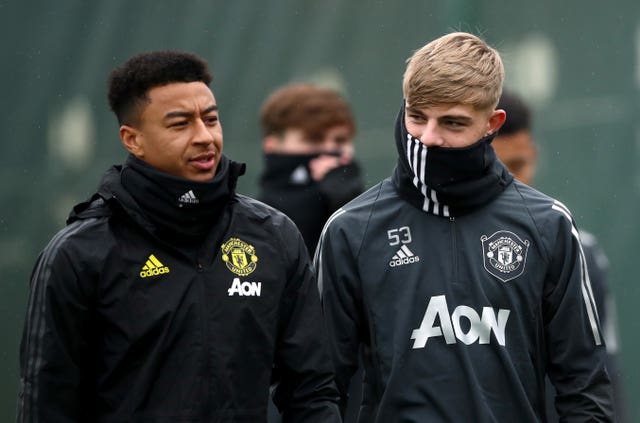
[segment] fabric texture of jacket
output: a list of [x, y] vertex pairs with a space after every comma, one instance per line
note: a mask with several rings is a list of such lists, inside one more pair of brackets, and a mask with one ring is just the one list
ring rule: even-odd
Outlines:
[[28, 309], [21, 349], [21, 382], [18, 410], [19, 422], [265, 422], [270, 385], [274, 385], [274, 400], [283, 414], [285, 422], [339, 422], [337, 396], [315, 282], [304, 243], [291, 220], [270, 207], [242, 195], [233, 194], [216, 223], [197, 248], [182, 247], [158, 238], [134, 200], [121, 197], [120, 166], [108, 170], [97, 195], [74, 209], [67, 226], [56, 235], [40, 255], [32, 275]]
[[[624, 386], [619, 359], [619, 332], [617, 317], [616, 305], [609, 279], [609, 261], [597, 238], [591, 233], [580, 227], [579, 233], [595, 301], [602, 330], [602, 335], [606, 343], [607, 357], [606, 366], [612, 385], [616, 423], [626, 423], [631, 421], [629, 415], [626, 392]], [[555, 389], [548, 381], [547, 402], [547, 414], [549, 422], [555, 422], [559, 420], [552, 400], [555, 396]]]
[[[553, 199], [508, 177], [507, 184], [488, 201], [455, 217], [432, 214], [404, 198], [400, 184], [411, 185], [409, 177], [403, 177], [400, 162], [393, 177], [386, 179], [340, 209], [327, 221], [315, 258], [324, 313], [330, 333], [338, 387], [344, 408], [349, 380], [357, 366], [360, 348], [365, 369], [363, 398], [359, 422], [504, 422], [509, 421], [530, 422], [545, 421], [545, 375], [549, 376], [557, 390], [556, 407], [562, 421], [612, 421], [611, 387], [605, 367], [605, 347], [576, 226], [567, 208]], [[502, 164], [494, 161], [494, 174], [501, 175]]]

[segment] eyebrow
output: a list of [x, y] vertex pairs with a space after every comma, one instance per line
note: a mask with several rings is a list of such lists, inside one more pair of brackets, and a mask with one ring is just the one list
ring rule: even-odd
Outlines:
[[473, 119], [470, 117], [462, 115], [445, 115], [438, 118], [440, 120], [454, 120], [462, 122], [471, 122]]
[[[439, 116], [437, 120], [455, 120], [463, 122], [469, 122], [473, 120], [471, 117], [465, 115], [460, 115], [452, 114], [448, 115]], [[418, 114], [422, 116], [426, 115], [419, 109], [411, 107], [406, 107], [406, 111], [410, 113], [413, 113]]]
[[[166, 119], [177, 118], [191, 117], [195, 114], [193, 112], [181, 111], [175, 111], [171, 112], [168, 112], [164, 117], [165, 121]], [[212, 105], [202, 111], [201, 115], [205, 115], [214, 111], [218, 111], [218, 106], [216, 105]]]

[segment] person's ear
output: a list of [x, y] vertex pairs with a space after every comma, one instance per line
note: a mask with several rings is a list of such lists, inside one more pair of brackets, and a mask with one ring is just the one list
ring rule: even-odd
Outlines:
[[274, 153], [279, 151], [280, 139], [281, 138], [275, 135], [271, 134], [266, 136], [265, 136], [263, 140], [263, 151], [266, 153]]
[[130, 153], [139, 158], [144, 157], [144, 151], [141, 134], [133, 127], [128, 125], [123, 125], [120, 127], [119, 134], [122, 142], [124, 146]]
[[489, 120], [489, 131], [487, 135], [491, 134], [499, 130], [506, 120], [506, 113], [503, 109], [498, 109], [493, 111]]

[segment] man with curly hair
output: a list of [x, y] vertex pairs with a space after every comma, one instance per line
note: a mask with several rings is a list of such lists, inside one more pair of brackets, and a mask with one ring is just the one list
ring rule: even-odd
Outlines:
[[170, 51], [139, 54], [111, 72], [109, 83], [109, 103], [118, 120], [120, 138], [129, 155], [124, 164], [109, 168], [91, 199], [74, 207], [64, 228], [54, 237], [40, 255], [32, 273], [28, 307], [21, 347], [21, 381], [18, 409], [18, 422], [265, 422], [269, 391], [286, 422], [340, 422], [336, 401], [336, 393], [315, 281], [302, 237], [288, 218], [270, 207], [235, 192], [237, 178], [244, 173], [244, 166], [222, 155], [223, 137], [219, 106], [210, 87], [211, 79], [206, 62], [194, 54]]

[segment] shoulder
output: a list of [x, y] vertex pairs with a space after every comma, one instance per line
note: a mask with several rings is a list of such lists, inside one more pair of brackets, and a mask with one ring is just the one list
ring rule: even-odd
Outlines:
[[398, 201], [400, 197], [389, 179], [385, 179], [367, 190], [341, 207], [346, 216], [359, 217], [373, 213], [375, 211], [381, 211], [388, 210], [395, 207], [399, 207], [399, 204], [404, 201]]
[[234, 211], [248, 218], [263, 221], [279, 221], [286, 218], [285, 214], [277, 209], [257, 199], [241, 194], [236, 194], [235, 197], [236, 203]]
[[78, 220], [83, 220], [94, 217], [109, 217], [112, 213], [111, 208], [100, 194], [95, 193], [86, 201], [76, 204], [71, 211], [67, 220], [68, 225], [69, 224]]
[[569, 208], [560, 201], [530, 186], [514, 181], [492, 205], [491, 212], [497, 214], [502, 218], [512, 221], [529, 228], [533, 237], [538, 239], [547, 256], [552, 256], [552, 251], [556, 250], [558, 245], [566, 245], [573, 237], [576, 241], [579, 237], [572, 214]]
[[113, 210], [109, 203], [96, 194], [89, 199], [74, 206], [67, 219], [66, 226], [59, 230], [50, 240], [44, 249], [42, 255], [48, 257], [52, 260], [61, 253], [69, 256], [70, 260], [76, 263], [87, 261], [101, 260], [116, 244], [111, 222], [114, 217]]
[[32, 277], [49, 279], [53, 271], [69, 281], [79, 275], [85, 275], [89, 272], [97, 271], [114, 244], [109, 241], [111, 237], [107, 234], [108, 228], [108, 217], [92, 217], [74, 221], [57, 232], [50, 240], [38, 257], [38, 263], [34, 269]]
[[335, 212], [327, 221], [323, 229], [320, 239], [320, 244], [341, 244], [348, 245], [351, 250], [359, 252], [371, 234], [378, 233], [381, 227], [385, 227], [389, 219], [395, 219], [403, 207], [411, 207], [399, 197], [389, 178], [385, 179], [346, 204]]
[[548, 195], [536, 189], [515, 180], [506, 191], [502, 197], [502, 201], [515, 207], [516, 204], [521, 204], [527, 214], [535, 221], [538, 226], [548, 224], [552, 222], [561, 223], [569, 223], [573, 224], [573, 217], [569, 208], [559, 200]]
[[505, 197], [511, 200], [516, 198], [521, 200], [527, 205], [532, 207], [550, 208], [556, 200], [554, 198], [528, 185], [522, 183], [516, 180], [514, 180], [505, 191]]
[[253, 224], [258, 225], [264, 230], [270, 232], [279, 232], [293, 230], [297, 232], [297, 228], [291, 219], [281, 211], [263, 202], [248, 196], [240, 194], [236, 194], [235, 198], [236, 202], [233, 208], [233, 212], [237, 217], [241, 217], [248, 224]]
[[337, 227], [344, 226], [352, 227], [359, 222], [369, 221], [378, 210], [387, 209], [391, 206], [398, 205], [396, 192], [389, 181], [385, 179], [353, 199], [336, 211], [327, 221], [327, 226], [333, 226]]

